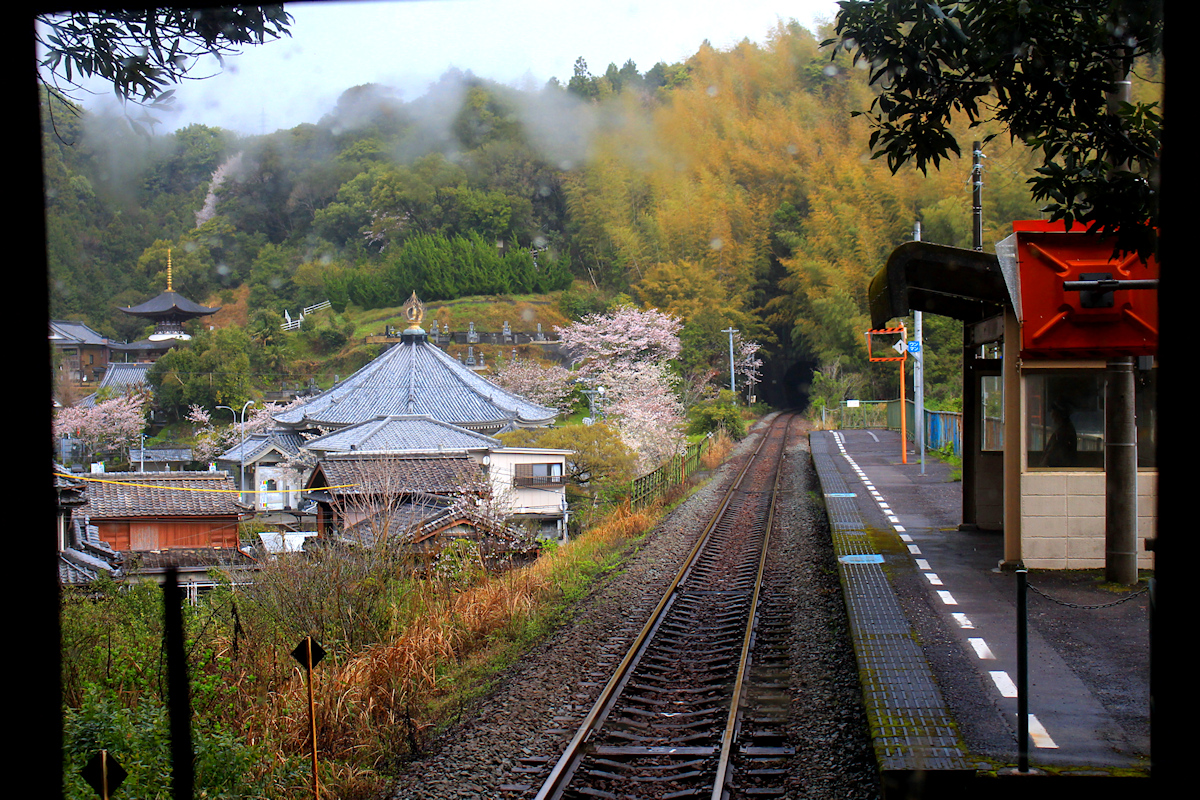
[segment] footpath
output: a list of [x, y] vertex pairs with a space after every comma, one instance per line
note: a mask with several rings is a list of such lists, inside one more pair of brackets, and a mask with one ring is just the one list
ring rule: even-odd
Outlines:
[[1029, 738], [1023, 772], [1017, 735], [1017, 576], [1001, 568], [1003, 536], [998, 532], [961, 531], [961, 486], [944, 462], [909, 451], [907, 464], [902, 463], [899, 434], [888, 431], [848, 430], [810, 434], [810, 447], [828, 512], [873, 741], [887, 797], [1013, 797], [1019, 792], [1023, 800], [1069, 791], [1087, 791], [1089, 798], [1122, 797], [1150, 789], [1149, 598], [1145, 580], [1134, 589], [1104, 584], [1102, 571], [1029, 571], [1027, 596]]

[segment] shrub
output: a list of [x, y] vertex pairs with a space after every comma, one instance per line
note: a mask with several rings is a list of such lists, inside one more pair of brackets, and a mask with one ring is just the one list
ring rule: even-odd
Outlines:
[[688, 432], [693, 435], [714, 433], [722, 430], [735, 441], [744, 438], [747, 432], [747, 425], [740, 408], [734, 404], [731, 393], [727, 390], [722, 390], [716, 399], [703, 402], [692, 407], [689, 411], [689, 421]]

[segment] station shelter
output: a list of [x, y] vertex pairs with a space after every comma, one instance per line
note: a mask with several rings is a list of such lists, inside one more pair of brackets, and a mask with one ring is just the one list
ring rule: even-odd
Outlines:
[[[1157, 512], [1155, 357], [1158, 343], [1158, 261], [1115, 252], [1113, 238], [1085, 232], [1077, 223], [1068, 231], [1062, 222], [1016, 221], [1011, 235], [996, 245], [996, 254], [913, 241], [896, 248], [869, 286], [872, 327], [882, 328], [916, 310], [963, 320], [963, 528], [1004, 531], [1004, 563], [1028, 568], [1090, 569], [1104, 566], [1112, 550], [1111, 532], [1106, 533], [1116, 494], [1124, 494], [1137, 553], [1125, 553], [1139, 568], [1152, 568], [1146, 540], [1153, 537]], [[1136, 445], [1136, 470], [1114, 491], [1114, 453], [1130, 453], [1119, 448], [1112, 416], [1121, 404], [1132, 405], [1134, 422], [1122, 448]], [[1113, 396], [1114, 370], [1132, 373], [1132, 390]]]

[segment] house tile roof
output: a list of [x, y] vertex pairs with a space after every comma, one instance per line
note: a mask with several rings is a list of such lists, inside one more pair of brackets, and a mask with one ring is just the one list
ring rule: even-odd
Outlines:
[[498, 541], [513, 542], [520, 539], [521, 531], [505, 523], [503, 519], [491, 516], [473, 507], [472, 502], [461, 497], [446, 496], [418, 493], [387, 509], [346, 528], [342, 535], [343, 539], [365, 546], [375, 546], [378, 535], [385, 534], [389, 540], [414, 544], [428, 540], [447, 528], [464, 525]]
[[59, 345], [70, 344], [103, 346], [108, 343], [108, 339], [83, 323], [76, 321], [52, 320], [49, 324], [49, 337], [51, 342]]
[[[327, 492], [333, 495], [361, 494], [365, 486], [373, 487], [368, 492], [380, 492], [392, 495], [412, 493], [455, 493], [484, 484], [485, 479], [481, 467], [469, 456], [422, 457], [362, 456], [333, 455], [322, 461], [310, 482], [311, 490]], [[325, 477], [324, 486], [314, 483], [319, 473]]]
[[146, 551], [130, 551], [126, 554], [127, 570], [131, 573], [147, 573], [164, 571], [171, 567], [182, 570], [206, 570], [215, 566], [238, 568], [249, 568], [257, 565], [257, 561], [239, 550], [231, 548], [170, 548], [170, 549]]
[[117, 568], [109, 561], [76, 549], [68, 549], [58, 553], [58, 574], [60, 585], [82, 585], [92, 582], [102, 575], [118, 575]]
[[129, 460], [131, 464], [138, 464], [143, 462], [152, 463], [183, 462], [188, 462], [192, 460], [192, 448], [148, 448], [143, 451], [142, 449], [130, 449]]
[[78, 404], [84, 407], [94, 407], [98, 395], [108, 389], [110, 395], [121, 395], [149, 389], [149, 384], [146, 377], [149, 370], [153, 365], [145, 362], [136, 362], [130, 363], [117, 362], [109, 363], [95, 394], [90, 395]]
[[445, 453], [501, 447], [502, 443], [497, 439], [423, 415], [382, 416], [344, 428], [309, 441], [304, 446], [306, 450], [319, 454], [356, 451], [360, 453], [366, 452], [399, 454], [410, 453]]
[[87, 483], [78, 477], [72, 476], [64, 465], [53, 461], [52, 474], [57, 497], [57, 501], [60, 506], [76, 506], [86, 502], [87, 498]]
[[304, 404], [276, 415], [275, 420], [282, 425], [298, 430], [317, 427], [338, 428], [356, 424], [384, 415], [421, 415], [480, 432], [491, 432], [512, 424], [523, 426], [542, 426], [551, 424], [558, 411], [528, 401], [499, 387], [467, 368], [422, 337], [413, 337], [394, 345], [350, 377]]
[[88, 482], [70, 474], [62, 464], [54, 463], [52, 473], [60, 512], [68, 508], [73, 509], [62, 547], [58, 553], [58, 571], [60, 583], [64, 585], [82, 585], [90, 582], [103, 574], [118, 575], [122, 557], [110, 548], [107, 543], [99, 539], [97, 527], [86, 525], [79, 509], [83, 509], [88, 499]]
[[292, 431], [278, 429], [264, 432], [258, 432], [248, 435], [244, 443], [239, 442], [217, 457], [218, 461], [251, 464], [274, 448], [287, 455], [294, 456], [298, 454], [305, 441], [301, 435]]
[[141, 517], [199, 517], [245, 515], [249, 509], [237, 502], [237, 493], [230, 475], [223, 472], [164, 472], [136, 473], [97, 473], [83, 477], [88, 481], [88, 502], [76, 513], [94, 519]]

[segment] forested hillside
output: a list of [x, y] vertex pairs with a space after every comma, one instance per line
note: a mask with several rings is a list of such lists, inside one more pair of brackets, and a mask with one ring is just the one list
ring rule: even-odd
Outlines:
[[[245, 138], [201, 124], [148, 139], [50, 97], [43, 108], [52, 318], [81, 319], [109, 337], [127, 341], [146, 335], [143, 323], [116, 310], [146, 300], [166, 288], [169, 252], [175, 290], [202, 303], [222, 306], [248, 290], [247, 336], [269, 350], [282, 312], [329, 298], [336, 310], [396, 307], [414, 291], [426, 302], [481, 295], [564, 293], [563, 311], [577, 316], [618, 300], [672, 313], [683, 320], [681, 370], [719, 382], [730, 326], [765, 346], [767, 399], [794, 403], [815, 367], [863, 374], [882, 393], [894, 370], [873, 372], [865, 362], [867, 280], [921, 219], [925, 240], [966, 246], [970, 228], [969, 163], [951, 164], [927, 177], [905, 169], [895, 176], [869, 156], [865, 123], [850, 114], [871, 104], [867, 73], [820, 49], [812, 34], [796, 25], [778, 27], [763, 46], [746, 42], [726, 52], [705, 46], [683, 64], [657, 64], [643, 73], [633, 62], [593, 75], [581, 58], [569, 79], [523, 91], [458, 73], [447, 74], [423, 96], [406, 103], [378, 84], [349, 88], [323, 119], [263, 136]], [[997, 139], [989, 148], [985, 180], [985, 239], [990, 243], [1006, 235], [1009, 220], [1036, 216], [1025, 183], [1030, 174], [1024, 154]], [[955, 323], [932, 321], [927, 327], [935, 401], [952, 402], [961, 335]], [[305, 380], [306, 365], [281, 363], [277, 355], [251, 358], [250, 367]]]

